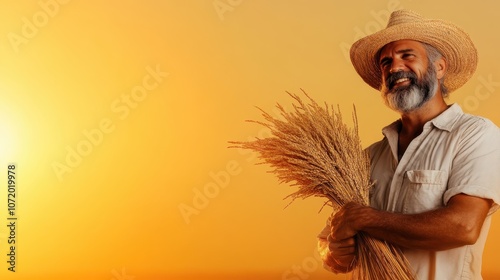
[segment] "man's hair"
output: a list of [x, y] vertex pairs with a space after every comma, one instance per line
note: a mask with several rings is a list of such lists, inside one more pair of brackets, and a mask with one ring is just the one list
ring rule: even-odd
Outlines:
[[[428, 63], [432, 63], [439, 59], [443, 57], [441, 53], [434, 47], [428, 44], [422, 42], [423, 45], [426, 51], [428, 59]], [[442, 96], [446, 98], [449, 94], [447, 89], [444, 83], [444, 77], [445, 79], [444, 75], [440, 80], [440, 88]], [[433, 66], [435, 69], [434, 65]]]

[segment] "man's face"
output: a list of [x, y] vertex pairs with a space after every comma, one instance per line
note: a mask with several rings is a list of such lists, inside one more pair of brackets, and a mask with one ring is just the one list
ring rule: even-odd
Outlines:
[[410, 40], [400, 40], [388, 44], [382, 48], [379, 58], [379, 63], [382, 74], [382, 86], [381, 90], [384, 100], [389, 107], [401, 113], [407, 113], [420, 108], [435, 95], [438, 87], [438, 82], [434, 65], [429, 62], [425, 48], [421, 42]]

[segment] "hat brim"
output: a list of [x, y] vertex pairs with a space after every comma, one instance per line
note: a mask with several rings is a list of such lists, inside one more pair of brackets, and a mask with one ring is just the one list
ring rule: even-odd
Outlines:
[[458, 27], [446, 21], [434, 19], [430, 19], [420, 21], [404, 23], [391, 26], [359, 40], [352, 45], [350, 51], [350, 56], [353, 66], [365, 82], [375, 89], [380, 90], [382, 81], [382, 75], [377, 57], [379, 50], [387, 44], [395, 41], [408, 39], [422, 42], [430, 45], [436, 48], [443, 56], [446, 62], [447, 68], [444, 81], [449, 93], [461, 87], [468, 81], [475, 71], [477, 66], [477, 51], [468, 34]]

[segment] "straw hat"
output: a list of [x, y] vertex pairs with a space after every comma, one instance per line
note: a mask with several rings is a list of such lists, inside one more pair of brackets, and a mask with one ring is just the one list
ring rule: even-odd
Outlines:
[[445, 21], [437, 19], [426, 19], [413, 11], [405, 10], [399, 10], [392, 13], [386, 28], [359, 40], [352, 45], [350, 51], [350, 55], [353, 66], [366, 83], [379, 91], [381, 87], [381, 71], [376, 57], [379, 50], [388, 43], [399, 40], [408, 39], [423, 42], [433, 46], [442, 54], [447, 63], [447, 70], [445, 76], [444, 82], [449, 92], [456, 90], [466, 83], [475, 71], [477, 64], [477, 51], [467, 33], [455, 25]]

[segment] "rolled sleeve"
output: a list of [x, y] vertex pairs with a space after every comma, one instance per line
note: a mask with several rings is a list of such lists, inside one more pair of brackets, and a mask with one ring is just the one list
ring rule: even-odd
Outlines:
[[494, 203], [489, 214], [491, 214], [499, 208], [500, 202], [500, 130], [494, 124], [487, 120], [482, 119], [473, 126], [469, 127], [460, 142], [457, 153], [454, 159], [448, 183], [448, 189], [445, 193], [443, 198], [446, 205], [450, 198], [461, 193], [469, 195], [493, 200]]

